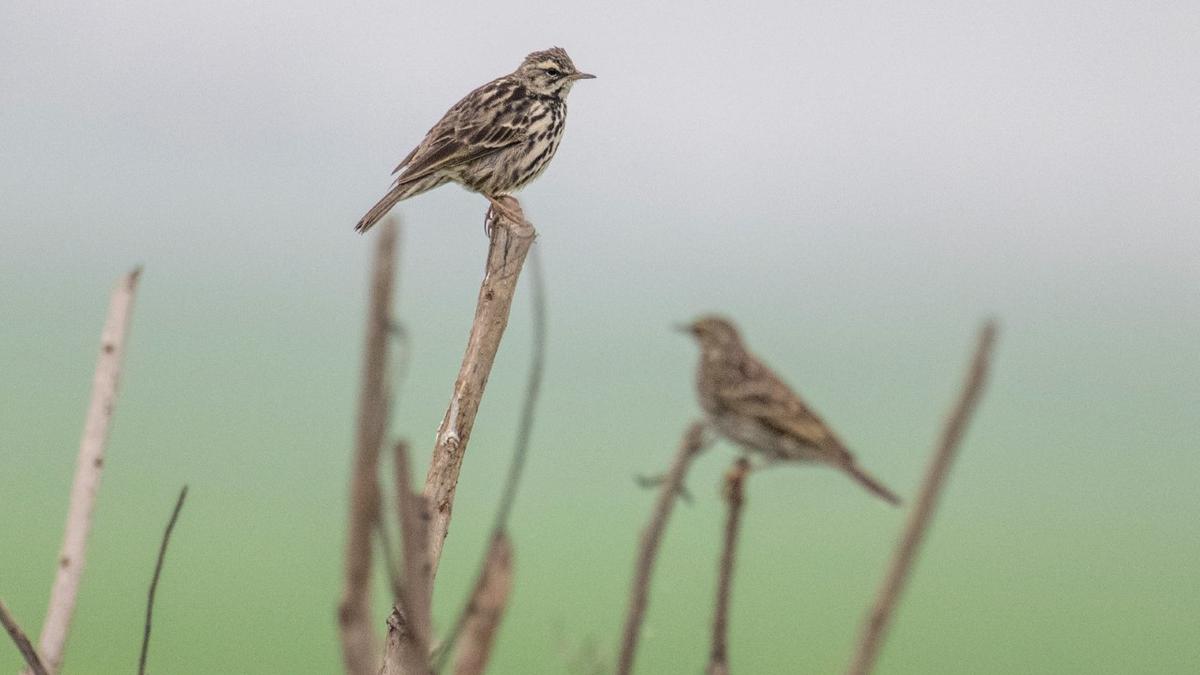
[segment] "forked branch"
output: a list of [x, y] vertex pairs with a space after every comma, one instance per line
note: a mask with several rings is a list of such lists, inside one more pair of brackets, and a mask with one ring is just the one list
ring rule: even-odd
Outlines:
[[[488, 546], [480, 563], [476, 589], [482, 584], [493, 562], [493, 550], [499, 537], [507, 538], [507, 527], [526, 462], [539, 394], [544, 374], [546, 335], [547, 330], [545, 288], [538, 249], [531, 249], [528, 261], [533, 325], [533, 345], [529, 372], [511, 459], [489, 535]], [[458, 617], [448, 633], [443, 638], [434, 667], [435, 672], [442, 672], [449, 656], [466, 624], [475, 601], [472, 596], [460, 610]]]
[[995, 323], [989, 320], [982, 328], [969, 373], [959, 398], [947, 421], [900, 540], [886, 576], [877, 594], [875, 603], [864, 623], [854, 658], [848, 670], [849, 675], [865, 675], [873, 670], [891, 619], [910, 572], [917, 551], [929, 526], [941, 491], [968, 423], [981, 395], [987, 377], [990, 357], [997, 331]]
[[697, 422], [688, 427], [668, 473], [663, 478], [659, 486], [659, 493], [651, 519], [641, 536], [638, 558], [636, 562], [617, 669], [618, 675], [628, 675], [632, 670], [641, 628], [648, 600], [649, 587], [655, 561], [665, 528], [677, 497], [681, 492], [684, 478], [692, 460], [703, 448], [704, 423]]

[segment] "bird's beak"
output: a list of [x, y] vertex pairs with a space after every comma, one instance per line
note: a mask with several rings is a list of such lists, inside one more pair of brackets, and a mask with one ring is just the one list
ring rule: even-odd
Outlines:
[[591, 74], [579, 72], [575, 72], [570, 75], [570, 78], [573, 82], [574, 80], [591, 79], [595, 79], [596, 76]]
[[679, 323], [673, 325], [673, 329], [679, 332], [689, 334], [693, 334], [694, 330], [692, 324], [688, 323]]

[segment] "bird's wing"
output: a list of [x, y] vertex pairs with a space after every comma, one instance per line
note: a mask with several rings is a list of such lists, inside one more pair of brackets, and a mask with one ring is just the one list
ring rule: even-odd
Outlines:
[[[422, 143], [412, 149], [408, 155], [397, 165], [391, 173], [395, 175], [408, 165], [425, 144], [424, 139]], [[437, 129], [436, 127], [427, 132], [426, 139], [430, 138]]]
[[850, 455], [827, 426], [786, 384], [769, 372], [763, 371], [756, 376], [722, 388], [718, 392], [719, 401], [732, 412], [755, 419], [766, 426], [793, 438], [802, 444], [825, 450], [835, 456], [829, 459], [841, 459]]
[[452, 108], [427, 134], [423, 141], [394, 169], [393, 174], [399, 173], [397, 184], [418, 180], [441, 170], [475, 160], [521, 142], [527, 136], [520, 115], [500, 114], [496, 107], [487, 105], [489, 89], [485, 86], [471, 93]]

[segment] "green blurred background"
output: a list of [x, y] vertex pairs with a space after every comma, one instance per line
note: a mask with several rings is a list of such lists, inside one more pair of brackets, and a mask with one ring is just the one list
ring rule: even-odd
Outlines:
[[[750, 344], [812, 402], [874, 473], [911, 497], [986, 315], [1002, 322], [994, 374], [883, 654], [879, 673], [1193, 673], [1200, 670], [1200, 415], [1200, 123], [1200, 15], [1193, 3], [1014, 4], [928, 3], [903, 7], [766, 3], [752, 12], [719, 5], [584, 6], [351, 3], [135, 3], [57, 8], [18, 0], [0, 8], [0, 596], [34, 634], [45, 611], [108, 290], [123, 271], [145, 265], [66, 673], [130, 673], [137, 660], [145, 593], [161, 531], [180, 484], [192, 486], [160, 586], [150, 667], [162, 673], [330, 673], [340, 669], [335, 620], [371, 235], [356, 237], [351, 225], [387, 187], [387, 171], [459, 95], [516, 65], [526, 52], [559, 43], [596, 79], [574, 88], [567, 139], [548, 174], [524, 193], [549, 282], [548, 371], [526, 479], [512, 522], [518, 578], [492, 672], [560, 673], [615, 652], [637, 538], [653, 499], [631, 477], [663, 469], [697, 407], [691, 394], [695, 347], [668, 326], [706, 311], [736, 318]], [[785, 468], [753, 476], [734, 591], [731, 664], [740, 673], [839, 672], [905, 517], [825, 469]], [[406, 204], [398, 311], [412, 334], [412, 360], [392, 426], [426, 458], [463, 351], [485, 250], [482, 198], [449, 186]], [[723, 444], [700, 460], [689, 480], [696, 503], [676, 510], [661, 557], [638, 661], [640, 673], [698, 673], [705, 660], [722, 512], [717, 485], [733, 451]], [[437, 590], [437, 620], [445, 626], [471, 583], [511, 447], [529, 357], [530, 309], [522, 287], [468, 452]], [[17, 651], [3, 645], [0, 669], [17, 669]], [[376, 603], [381, 634], [388, 600]]]

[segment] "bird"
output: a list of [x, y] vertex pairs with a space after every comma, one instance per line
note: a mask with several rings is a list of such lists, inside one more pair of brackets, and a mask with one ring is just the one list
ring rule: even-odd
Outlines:
[[818, 462], [840, 469], [873, 494], [894, 505], [901, 504], [897, 495], [857, 466], [855, 458], [824, 421], [781, 379], [746, 348], [738, 331], [730, 320], [708, 314], [678, 328], [696, 338], [701, 350], [696, 382], [699, 401], [710, 425], [722, 436], [745, 449], [762, 454], [767, 462], [786, 461]]
[[579, 71], [563, 48], [554, 47], [528, 54], [517, 69], [475, 89], [454, 105], [392, 172], [397, 177], [388, 193], [373, 206], [356, 225], [356, 232], [365, 233], [398, 202], [452, 181], [487, 197], [494, 210], [521, 223], [499, 198], [520, 189], [540, 175], [554, 156], [562, 138], [567, 110], [566, 99], [575, 82], [596, 77]]

